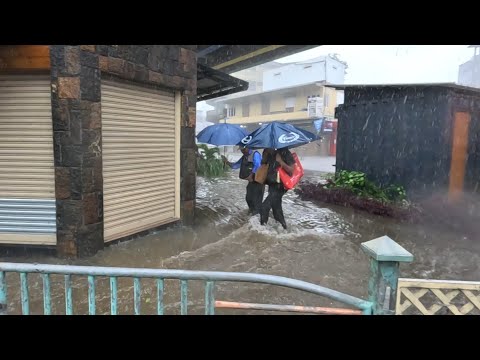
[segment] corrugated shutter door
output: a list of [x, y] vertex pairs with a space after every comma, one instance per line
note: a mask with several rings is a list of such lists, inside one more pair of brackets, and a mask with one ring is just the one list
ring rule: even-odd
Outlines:
[[113, 82], [102, 81], [102, 128], [103, 150], [104, 204], [104, 233], [105, 241], [110, 241], [174, 221], [178, 218], [176, 188], [179, 175], [176, 165], [178, 161], [178, 126], [175, 114], [175, 93], [162, 92], [146, 88]]
[[0, 77], [0, 243], [17, 244], [56, 244], [56, 222], [55, 187], [50, 76], [30, 76], [8, 75]]

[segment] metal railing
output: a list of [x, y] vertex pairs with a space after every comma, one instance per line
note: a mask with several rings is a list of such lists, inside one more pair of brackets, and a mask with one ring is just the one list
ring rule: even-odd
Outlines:
[[[88, 313], [94, 316], [96, 312], [96, 277], [108, 277], [110, 281], [110, 312], [113, 316], [118, 314], [117, 278], [133, 278], [134, 315], [141, 315], [141, 279], [156, 279], [157, 315], [164, 315], [164, 280], [171, 279], [180, 280], [180, 313], [185, 316], [188, 312], [187, 308], [188, 282], [196, 280], [204, 281], [205, 301], [205, 315], [215, 315], [215, 306], [221, 307], [303, 312], [334, 314], [334, 313], [371, 315], [373, 304], [368, 301], [314, 284], [299, 280], [279, 276], [251, 273], [162, 269], [80, 266], [15, 263], [0, 263], [0, 312], [6, 313], [8, 301], [6, 273], [18, 273], [20, 277], [20, 290], [22, 314], [26, 315], [30, 314], [30, 300], [28, 282], [28, 274], [41, 274], [43, 285], [43, 306], [45, 315], [51, 315], [51, 287], [50, 278], [51, 274], [64, 275], [65, 285], [65, 307], [67, 315], [73, 315], [72, 283], [71, 279], [72, 275], [86, 276], [88, 284]], [[277, 305], [234, 303], [227, 304], [220, 301], [215, 302], [215, 286], [216, 282], [242, 282], [274, 285], [297, 290], [325, 297], [353, 307], [358, 310], [303, 307], [287, 305]]]

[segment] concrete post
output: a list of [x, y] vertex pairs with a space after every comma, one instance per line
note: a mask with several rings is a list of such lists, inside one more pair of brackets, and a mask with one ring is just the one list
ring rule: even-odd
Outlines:
[[391, 315], [395, 313], [394, 309], [397, 292], [397, 283], [399, 275], [399, 266], [400, 262], [413, 262], [413, 255], [387, 236], [384, 236], [367, 242], [362, 243], [361, 246], [365, 253], [370, 256], [370, 270], [369, 287], [368, 291], [369, 295], [369, 301], [373, 302], [373, 307], [372, 311], [373, 315]]

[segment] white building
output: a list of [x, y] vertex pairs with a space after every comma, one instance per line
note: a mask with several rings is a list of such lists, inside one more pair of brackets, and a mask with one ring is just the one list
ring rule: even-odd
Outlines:
[[[347, 66], [345, 62], [339, 61], [336, 55], [319, 57], [305, 61], [282, 64], [277, 62], [272, 62], [264, 64], [248, 69], [243, 70], [232, 75], [241, 79], [249, 82], [249, 90], [222, 97], [206, 102], [215, 108], [207, 111], [207, 121], [214, 122], [218, 122], [236, 116], [235, 107], [229, 106], [230, 102], [238, 103], [236, 101], [256, 94], [261, 99], [265, 98], [265, 93], [276, 92], [283, 93], [289, 89], [293, 90], [295, 88], [316, 84], [322, 92], [321, 87], [326, 84], [343, 84]], [[260, 112], [264, 115], [276, 113], [268, 110], [267, 99], [262, 100], [264, 109]], [[343, 103], [343, 92], [339, 93], [337, 94], [334, 106]], [[323, 96], [325, 101], [324, 106], [328, 106], [328, 99], [331, 95], [327, 90]], [[243, 116], [247, 116], [247, 104], [244, 104]], [[308, 101], [306, 94], [304, 101], [306, 108]], [[308, 95], [318, 96], [319, 93], [314, 92]], [[288, 99], [285, 100], [287, 103], [292, 96], [285, 95]], [[286, 106], [288, 109], [292, 106]]]
[[474, 48], [474, 55], [470, 60], [465, 63], [460, 65], [459, 68], [458, 83], [462, 85], [480, 88], [480, 45], [470, 45], [469, 48]]
[[202, 130], [206, 127], [213, 124], [212, 122], [208, 122], [207, 119], [207, 112], [213, 110], [214, 108], [213, 106], [207, 105], [205, 101], [201, 101], [196, 104], [196, 136]]
[[267, 91], [295, 86], [301, 85], [317, 81], [333, 84], [343, 84], [345, 75], [346, 65], [343, 63], [329, 56], [322, 56], [306, 61], [286, 64], [277, 68], [268, 70], [263, 73], [263, 90]]

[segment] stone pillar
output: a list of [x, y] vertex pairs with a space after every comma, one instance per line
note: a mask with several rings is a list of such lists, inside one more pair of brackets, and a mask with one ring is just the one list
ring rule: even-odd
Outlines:
[[361, 246], [365, 253], [370, 256], [370, 273], [368, 293], [369, 293], [369, 301], [373, 303], [373, 307], [372, 311], [373, 315], [389, 315], [394, 314], [395, 302], [397, 294], [397, 285], [399, 274], [399, 266], [400, 262], [409, 262], [413, 261], [413, 255], [387, 236], [385, 236], [366, 242], [362, 243]]
[[57, 210], [57, 252], [60, 257], [78, 257], [92, 255], [104, 247], [103, 230], [103, 191], [101, 126], [100, 75], [98, 55], [94, 52], [94, 46], [68, 46], [56, 45], [50, 47], [52, 85], [52, 115], [54, 135], [54, 149]]
[[186, 82], [186, 89], [183, 93], [182, 99], [181, 130], [181, 216], [183, 225], [192, 225], [194, 221], [194, 216], [196, 193], [196, 170], [197, 148], [195, 141], [196, 113], [196, 105], [197, 99], [196, 90], [197, 86], [196, 71], [197, 62], [196, 53], [193, 49], [188, 49], [181, 47], [179, 55], [179, 66], [185, 74], [192, 78]]

